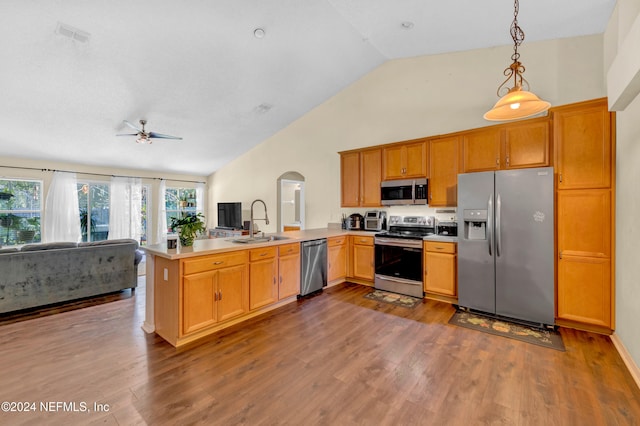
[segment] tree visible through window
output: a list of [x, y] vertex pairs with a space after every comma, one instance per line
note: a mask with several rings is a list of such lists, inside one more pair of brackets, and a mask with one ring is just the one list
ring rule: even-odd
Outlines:
[[99, 241], [108, 239], [109, 223], [109, 184], [85, 182], [84, 183], [78, 182], [77, 187], [80, 215], [80, 223], [81, 227], [82, 241]]
[[0, 180], [0, 246], [21, 244], [41, 241], [41, 225], [40, 221], [42, 206], [42, 181], [11, 179], [13, 180]]

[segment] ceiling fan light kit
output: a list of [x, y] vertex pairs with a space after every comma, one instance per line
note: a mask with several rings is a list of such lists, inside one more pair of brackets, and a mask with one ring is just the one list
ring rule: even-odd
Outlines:
[[115, 136], [136, 136], [136, 142], [140, 144], [151, 144], [154, 142], [151, 140], [155, 138], [160, 139], [165, 139], [182, 140], [182, 137], [179, 137], [152, 132], [146, 132], [145, 127], [147, 121], [143, 119], [139, 120], [141, 127], [140, 129], [126, 120], [123, 121], [125, 125], [126, 125], [137, 131], [137, 133], [123, 134], [118, 134]]
[[[484, 114], [484, 119], [491, 121], [504, 121], [515, 120], [529, 117], [544, 112], [550, 108], [550, 103], [542, 100], [533, 93], [529, 91], [529, 83], [523, 76], [525, 68], [519, 60], [520, 56], [518, 48], [524, 40], [524, 32], [518, 24], [517, 19], [519, 8], [519, 0], [515, 0], [514, 5], [514, 18], [510, 28], [510, 33], [514, 43], [514, 52], [511, 57], [513, 63], [504, 70], [504, 74], [508, 78], [497, 88], [497, 94], [500, 98], [493, 108]], [[508, 88], [507, 84], [513, 77], [513, 87]], [[507, 89], [507, 93], [503, 95], [504, 89]]]

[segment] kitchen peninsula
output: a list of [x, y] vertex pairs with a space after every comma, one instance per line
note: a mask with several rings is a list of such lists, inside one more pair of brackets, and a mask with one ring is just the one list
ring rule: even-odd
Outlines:
[[[295, 301], [300, 289], [300, 242], [322, 238], [345, 240], [345, 248], [341, 256], [329, 258], [329, 285], [335, 285], [347, 280], [373, 286], [373, 250], [368, 251], [367, 259], [357, 259], [355, 265], [368, 267], [368, 273], [353, 276], [353, 247], [362, 244], [361, 240], [370, 240], [373, 249], [373, 236], [372, 232], [325, 228], [290, 232], [275, 235], [283, 239], [247, 244], [233, 242], [231, 238], [223, 238], [196, 240], [193, 246], [167, 250], [166, 244], [143, 247], [147, 254], [147, 274], [146, 317], [143, 329], [148, 332], [155, 332], [174, 346], [178, 347], [235, 324]], [[456, 242], [456, 238], [433, 236], [438, 241]], [[340, 262], [342, 266], [334, 267], [333, 262]], [[344, 271], [333, 276], [331, 271]]]

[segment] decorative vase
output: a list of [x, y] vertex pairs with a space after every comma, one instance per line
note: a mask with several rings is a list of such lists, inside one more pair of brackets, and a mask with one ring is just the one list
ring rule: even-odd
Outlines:
[[187, 247], [192, 246], [194, 241], [194, 237], [191, 235], [183, 235], [181, 232], [179, 235], [180, 242], [183, 247]]

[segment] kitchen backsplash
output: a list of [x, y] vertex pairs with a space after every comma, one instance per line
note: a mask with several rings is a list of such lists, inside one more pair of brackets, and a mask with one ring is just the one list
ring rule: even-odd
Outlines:
[[398, 216], [435, 216], [438, 221], [457, 221], [456, 207], [444, 207], [432, 208], [428, 206], [390, 206], [392, 207], [376, 208], [347, 208], [339, 209], [338, 216], [329, 222], [340, 222], [340, 218], [342, 214], [349, 215], [353, 213], [358, 213], [364, 216], [365, 212], [371, 210], [381, 210], [387, 212], [387, 216], [397, 215]]

